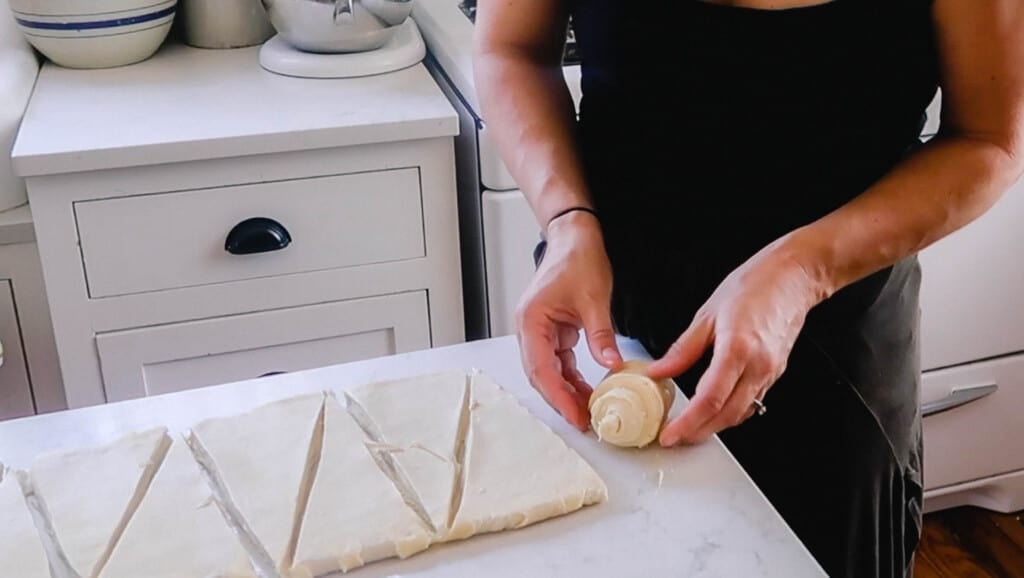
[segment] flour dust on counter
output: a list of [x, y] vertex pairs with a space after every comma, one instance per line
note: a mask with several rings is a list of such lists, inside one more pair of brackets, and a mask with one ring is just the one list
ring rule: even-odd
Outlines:
[[320, 447], [322, 443], [324, 394], [319, 393], [297, 396], [264, 405], [239, 415], [205, 420], [193, 427], [189, 441], [197, 457], [210, 473], [229, 514], [237, 511], [233, 522], [251, 537], [250, 555], [259, 558], [265, 554], [273, 567], [284, 574], [291, 567], [298, 532], [307, 502], [310, 483], [320, 458]]
[[146, 492], [170, 445], [171, 440], [165, 427], [159, 427], [123, 436], [106, 445], [43, 455], [37, 458], [30, 469], [31, 483], [40, 508], [52, 530], [56, 543], [55, 547], [81, 578], [97, 578]]
[[21, 578], [50, 578], [48, 558], [41, 539], [25, 498], [17, 473], [11, 470], [6, 470], [0, 463], [0, 566], [5, 574]]
[[254, 575], [239, 539], [216, 503], [210, 488], [184, 439], [175, 437], [165, 459], [137, 510], [128, 523], [99, 578], [249, 578]]

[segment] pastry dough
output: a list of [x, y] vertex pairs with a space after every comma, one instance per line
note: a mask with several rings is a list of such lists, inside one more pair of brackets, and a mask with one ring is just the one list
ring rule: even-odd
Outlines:
[[394, 481], [408, 502], [427, 523], [438, 539], [447, 534], [453, 502], [457, 502], [456, 479], [457, 448], [468, 424], [469, 379], [464, 372], [449, 371], [412, 378], [369, 384], [352, 390], [349, 409], [365, 431], [370, 430], [372, 440], [381, 444], [378, 450], [382, 460], [393, 460], [393, 464], [385, 464], [386, 469], [394, 469], [398, 479]]
[[591, 415], [592, 428], [601, 441], [623, 447], [644, 447], [656, 439], [665, 423], [670, 408], [675, 398], [675, 385], [669, 380], [653, 380], [644, 374], [645, 362], [635, 360], [626, 363], [617, 371], [608, 373], [591, 395], [589, 407]]
[[20, 578], [50, 578], [48, 559], [36, 527], [29, 510], [19, 480], [13, 471], [4, 472], [4, 467], [0, 463], [0, 567], [4, 575]]
[[303, 524], [300, 530], [292, 578], [309, 578], [339, 571], [346, 571], [379, 560], [396, 556], [404, 558], [425, 550], [431, 542], [430, 533], [416, 514], [407, 505], [388, 477], [379, 469], [367, 446], [368, 441], [360, 427], [332, 394], [326, 400], [324, 414], [324, 436], [320, 464], [312, 486]]
[[94, 578], [98, 575], [151, 482], [154, 472], [164, 457], [170, 442], [166, 428], [156, 428], [122, 437], [105, 446], [42, 456], [31, 467], [32, 483], [43, 507], [47, 512], [62, 553], [82, 578]]
[[164, 462], [157, 472], [152, 484], [101, 573], [99, 578], [231, 578], [252, 576], [252, 571], [242, 551], [241, 544], [214, 501], [210, 489], [184, 440], [175, 438]]
[[294, 551], [293, 531], [296, 535], [308, 495], [308, 485], [319, 456], [324, 393], [294, 397], [271, 403], [237, 416], [207, 420], [195, 426], [192, 431], [202, 450], [212, 458], [211, 469], [215, 471], [229, 502], [235, 507], [256, 539], [262, 546], [280, 573], [290, 568]]
[[563, 515], [607, 499], [607, 487], [597, 473], [555, 433], [486, 375], [478, 372], [473, 374], [470, 424], [468, 436], [462, 499], [447, 540], [465, 539], [477, 534], [519, 528], [550, 518]]

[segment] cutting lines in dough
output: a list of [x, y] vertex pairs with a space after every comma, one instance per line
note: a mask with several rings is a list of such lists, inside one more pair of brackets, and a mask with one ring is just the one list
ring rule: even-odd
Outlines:
[[184, 437], [186, 443], [199, 467], [200, 472], [209, 487], [215, 503], [228, 524], [237, 536], [253, 564], [253, 568], [260, 578], [281, 578], [275, 567], [273, 559], [255, 536], [254, 532], [237, 506], [231, 498], [210, 454], [193, 431], [189, 431]]
[[455, 450], [455, 469], [448, 517], [445, 530], [446, 534], [450, 531], [462, 504], [466, 480], [466, 468], [465, 468], [468, 445], [467, 441], [470, 434], [472, 403], [472, 374], [466, 375]]
[[345, 409], [370, 441], [365, 446], [379, 469], [383, 472], [392, 483], [406, 504], [415, 514], [420, 521], [432, 535], [436, 535], [438, 530], [432, 522], [426, 507], [418, 493], [405, 472], [394, 458], [391, 446], [384, 441], [382, 434], [376, 423], [362, 405], [349, 394], [344, 393]]

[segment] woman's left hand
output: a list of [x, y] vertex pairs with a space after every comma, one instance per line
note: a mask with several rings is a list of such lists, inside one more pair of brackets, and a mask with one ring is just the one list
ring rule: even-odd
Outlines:
[[652, 378], [673, 377], [686, 371], [713, 345], [712, 357], [708, 368], [699, 380], [694, 396], [683, 412], [663, 429], [659, 440], [664, 447], [684, 443], [699, 443], [727, 428], [738, 425], [753, 415], [755, 408], [754, 399], [760, 400], [785, 370], [790, 353], [809, 311], [826, 297], [825, 287], [811, 270], [795, 257], [783, 238], [759, 252], [727, 277], [698, 312], [689, 326], [662, 358], [653, 362], [646, 373]]

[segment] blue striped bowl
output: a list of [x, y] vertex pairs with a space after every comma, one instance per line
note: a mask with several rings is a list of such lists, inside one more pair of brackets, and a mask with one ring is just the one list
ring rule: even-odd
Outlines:
[[65, 0], [61, 1], [21, 0], [10, 0], [10, 6], [19, 27], [30, 43], [45, 56], [56, 64], [70, 68], [107, 68], [132, 64], [148, 59], [159, 49], [170, 31], [176, 12], [177, 0]]

